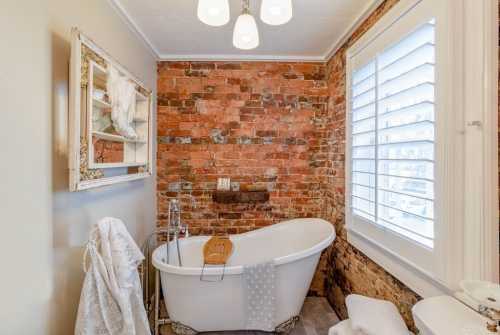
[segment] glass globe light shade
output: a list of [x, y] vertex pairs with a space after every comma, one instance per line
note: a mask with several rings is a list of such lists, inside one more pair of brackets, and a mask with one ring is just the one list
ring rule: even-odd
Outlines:
[[259, 43], [259, 34], [257, 24], [254, 18], [251, 14], [247, 13], [242, 13], [238, 18], [235, 25], [233, 35], [233, 45], [237, 48], [245, 50], [249, 50], [258, 47]]
[[228, 0], [199, 0], [197, 13], [199, 20], [208, 25], [213, 26], [222, 26], [228, 23], [230, 19], [230, 13], [229, 4]]
[[293, 13], [293, 9], [292, 0], [262, 0], [261, 11], [260, 15], [262, 21], [270, 25], [281, 25], [286, 23], [292, 19]]

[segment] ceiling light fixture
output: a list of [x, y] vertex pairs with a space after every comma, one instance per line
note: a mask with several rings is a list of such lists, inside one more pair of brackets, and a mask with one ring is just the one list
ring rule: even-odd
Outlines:
[[233, 33], [233, 45], [237, 48], [245, 50], [249, 50], [258, 47], [259, 43], [259, 34], [257, 25], [254, 17], [252, 16], [250, 11], [249, 0], [242, 0], [243, 7], [242, 14], [238, 18], [235, 25]]
[[281, 25], [286, 23], [290, 21], [293, 15], [293, 9], [292, 0], [263, 0], [262, 3], [260, 16], [262, 21], [270, 25]]
[[[233, 45], [237, 48], [245, 50], [256, 49], [259, 45], [259, 33], [256, 21], [250, 11], [250, 0], [242, 0], [242, 5], [243, 9], [241, 14], [237, 19], [233, 33]], [[199, 0], [198, 5], [198, 18], [204, 23], [211, 26], [222, 26], [228, 23], [230, 19], [230, 10], [228, 0]], [[293, 9], [292, 0], [262, 0], [260, 16], [262, 21], [270, 25], [281, 25], [290, 21], [293, 15]]]
[[228, 23], [230, 19], [230, 13], [229, 4], [228, 0], [199, 0], [198, 4], [198, 8], [197, 12], [199, 20], [208, 25], [213, 26], [222, 26]]

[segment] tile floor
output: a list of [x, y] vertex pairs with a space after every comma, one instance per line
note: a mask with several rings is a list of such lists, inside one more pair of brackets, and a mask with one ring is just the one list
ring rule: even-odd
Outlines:
[[[329, 328], [339, 322], [339, 319], [325, 298], [313, 297], [308, 297], [305, 302], [300, 316], [301, 316], [300, 320], [290, 335], [327, 335]], [[204, 333], [208, 335], [264, 335], [270, 333], [260, 332], [240, 331], [238, 332], [218, 332]], [[161, 329], [161, 335], [172, 335], [174, 334], [170, 328], [170, 326], [163, 326]]]

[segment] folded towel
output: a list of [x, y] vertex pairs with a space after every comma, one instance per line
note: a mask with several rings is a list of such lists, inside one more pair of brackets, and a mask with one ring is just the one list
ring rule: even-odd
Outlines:
[[350, 320], [351, 320], [352, 329], [366, 335], [405, 335], [409, 334], [408, 329], [403, 320], [396, 307], [393, 303], [387, 301], [370, 298], [358, 295], [349, 295], [346, 299], [346, 303]]
[[350, 319], [342, 321], [341, 322], [334, 326], [329, 329], [328, 335], [365, 335], [359, 332], [355, 332], [352, 328], [351, 323]]

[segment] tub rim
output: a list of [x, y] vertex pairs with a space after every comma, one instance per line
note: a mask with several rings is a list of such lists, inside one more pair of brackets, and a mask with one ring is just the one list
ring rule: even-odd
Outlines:
[[[317, 218], [306, 218], [302, 219], [293, 219], [284, 221], [265, 227], [256, 230], [230, 236], [242, 237], [247, 235], [251, 235], [263, 230], [273, 230], [277, 229], [281, 226], [289, 224], [295, 221], [302, 221], [311, 220], [318, 222], [313, 224], [321, 223], [329, 227], [330, 233], [326, 238], [309, 248], [280, 257], [274, 258], [275, 265], [282, 265], [303, 259], [322, 251], [328, 247], [336, 238], [336, 233], [333, 224], [323, 219]], [[166, 244], [162, 244], [153, 251], [152, 258], [152, 263], [157, 270], [171, 274], [186, 275], [193, 275], [200, 276], [203, 267], [181, 267], [167, 264], [160, 260], [161, 257], [157, 254], [159, 249], [166, 246]], [[225, 267], [224, 274], [227, 275], [239, 275], [243, 273], [244, 265], [237, 265]], [[206, 275], [215, 275], [220, 276], [223, 271], [223, 267], [219, 266], [220, 267], [209, 267], [205, 268], [204, 273]], [[189, 237], [188, 239], [193, 241], [202, 240], [208, 240], [209, 236], [204, 235], [200, 236]]]

